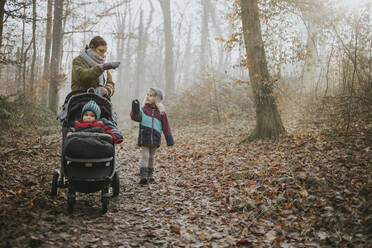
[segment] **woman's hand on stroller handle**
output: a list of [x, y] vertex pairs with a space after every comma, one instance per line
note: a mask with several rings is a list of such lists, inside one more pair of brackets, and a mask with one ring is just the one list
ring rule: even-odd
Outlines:
[[102, 87], [98, 87], [95, 89], [95, 93], [98, 95], [103, 96], [108, 95], [108, 92], [106, 88]]

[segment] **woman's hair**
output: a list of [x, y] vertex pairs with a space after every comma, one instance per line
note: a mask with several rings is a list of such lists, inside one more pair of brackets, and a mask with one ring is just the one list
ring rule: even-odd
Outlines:
[[96, 36], [90, 41], [89, 46], [86, 46], [86, 49], [91, 48], [96, 48], [100, 46], [107, 46], [107, 44], [105, 40], [100, 36]]

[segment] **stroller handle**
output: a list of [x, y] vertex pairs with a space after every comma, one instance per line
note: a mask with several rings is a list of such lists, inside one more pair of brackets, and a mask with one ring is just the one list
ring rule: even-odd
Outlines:
[[91, 87], [92, 88], [88, 88], [86, 92], [89, 93], [95, 93], [95, 88]]

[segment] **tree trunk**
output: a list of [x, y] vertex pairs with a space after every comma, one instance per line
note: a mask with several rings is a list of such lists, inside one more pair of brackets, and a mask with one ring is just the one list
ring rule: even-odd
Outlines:
[[201, 27], [201, 34], [200, 38], [201, 38], [200, 52], [199, 56], [200, 56], [199, 62], [200, 60], [200, 74], [204, 74], [205, 68], [207, 68], [206, 55], [208, 52], [207, 48], [208, 42], [209, 33], [208, 16], [208, 1], [206, 0], [201, 0], [202, 8], [202, 12], [203, 14], [201, 20], [202, 20]]
[[125, 93], [126, 88], [124, 84], [126, 80], [123, 80], [123, 67], [125, 67], [123, 59], [124, 48], [125, 42], [125, 33], [126, 21], [128, 10], [128, 5], [126, 5], [125, 11], [120, 11], [119, 9], [116, 15], [117, 31], [116, 29], [117, 35], [117, 43], [116, 47], [117, 49], [116, 56], [116, 60], [122, 62], [122, 67], [118, 67], [118, 74], [116, 80], [117, 89], [115, 90], [120, 94], [116, 94], [116, 95], [120, 95], [120, 98], [118, 98], [118, 102], [120, 105], [124, 104], [124, 99], [123, 99], [126, 93], [126, 91]]
[[[28, 47], [25, 51], [23, 55], [22, 73], [23, 77], [22, 76], [23, 92], [26, 97], [27, 96], [27, 92], [26, 75], [26, 64], [28, 51], [30, 47], [29, 45]], [[30, 45], [32, 44], [31, 42]]]
[[17, 47], [16, 58], [17, 63], [16, 65], [15, 76], [15, 80], [16, 92], [19, 93], [20, 88], [21, 76], [21, 72], [22, 68], [21, 64], [22, 58], [22, 53], [20, 47]]
[[[21, 75], [22, 73], [21, 82], [22, 94], [26, 95], [26, 62], [28, 49], [27, 47], [25, 51], [25, 28], [26, 22], [24, 17], [22, 20], [22, 39], [21, 54], [22, 52], [21, 58], [21, 62], [20, 60], [21, 66]], [[23, 15], [26, 16], [26, 5], [24, 5], [23, 8]]]
[[182, 84], [184, 88], [187, 88], [189, 86], [190, 82], [191, 75], [190, 75], [192, 71], [190, 67], [191, 67], [193, 58], [192, 54], [192, 50], [191, 37], [192, 26], [190, 24], [187, 37], [186, 42], [183, 59], [181, 59], [182, 61], [182, 65], [181, 69], [183, 72]]
[[307, 29], [307, 36], [308, 34], [306, 45], [306, 52], [307, 52], [305, 60], [305, 64], [303, 68], [302, 83], [302, 88], [304, 91], [303, 93], [309, 92], [312, 88], [313, 89], [318, 78], [320, 76], [319, 73], [320, 72], [318, 64], [318, 52], [316, 47], [317, 45], [317, 40], [316, 35], [318, 31], [315, 27], [314, 24], [309, 21], [308, 20], [306, 25]]
[[5, 8], [6, 0], [0, 0], [0, 21], [1, 19], [0, 28], [0, 50], [2, 46], [3, 29], [4, 22], [4, 18]]
[[132, 99], [133, 97], [133, 90], [132, 75], [132, 71], [131, 54], [132, 56], [131, 42], [132, 36], [131, 38], [132, 28], [132, 10], [129, 1], [128, 6], [128, 23], [127, 28], [128, 26], [127, 33], [128, 37], [127, 38], [125, 46], [124, 66], [122, 66], [123, 74], [124, 79], [125, 78], [124, 83], [126, 86], [127, 93], [124, 95], [128, 98]]
[[59, 66], [60, 66], [59, 70], [61, 70], [63, 65], [62, 66], [64, 47], [64, 41], [63, 43], [64, 38], [66, 25], [68, 16], [69, 16], [70, 12], [69, 10], [70, 0], [63, 0], [65, 1], [64, 8], [65, 6], [65, 11], [62, 10], [62, 13], [64, 13], [62, 16], [63, 21], [62, 22], [62, 27], [60, 39], [61, 40], [60, 51], [60, 61]]
[[[0, 21], [1, 19], [0, 28], [0, 54], [1, 52], [2, 44], [3, 32], [4, 20], [5, 8], [6, 0], [0, 0]], [[1, 79], [2, 69], [2, 65], [0, 65], [0, 77]]]
[[49, 107], [55, 114], [58, 110], [58, 102], [59, 104], [58, 93], [59, 83], [58, 79], [60, 75], [61, 46], [62, 40], [62, 29], [63, 7], [63, 0], [55, 0], [54, 7], [53, 33], [52, 51], [51, 68], [50, 70], [51, 74], [51, 78], [49, 90]]
[[273, 84], [268, 71], [261, 31], [257, 0], [240, 0], [242, 21], [243, 27], [243, 32], [249, 71], [249, 75], [255, 99], [256, 115], [256, 126], [253, 132], [247, 140], [251, 140], [259, 138], [276, 137], [285, 132], [278, 109], [277, 110], [276, 100], [273, 94]]
[[146, 81], [144, 76], [147, 75], [148, 71], [147, 72], [146, 67], [145, 60], [147, 47], [149, 39], [148, 32], [150, 27], [152, 23], [154, 9], [152, 4], [150, 0], [149, 2], [150, 6], [150, 10], [149, 13], [150, 15], [146, 24], [146, 26], [143, 25], [143, 14], [141, 10], [140, 15], [140, 19], [138, 39], [138, 45], [136, 62], [135, 91], [135, 97], [139, 97], [139, 96], [147, 86], [145, 83]]
[[144, 49], [143, 42], [143, 13], [141, 9], [140, 15], [140, 19], [138, 31], [138, 44], [137, 48], [136, 65], [136, 69], [135, 88], [135, 97], [137, 97], [138, 98], [141, 91], [142, 87], [141, 87], [144, 82], [143, 77], [144, 74], [143, 71], [145, 69], [143, 65], [144, 58], [143, 47]]
[[[17, 91], [18, 94], [22, 92], [24, 92], [23, 85], [23, 62], [24, 58], [25, 40], [25, 21], [26, 20], [22, 19], [22, 33], [21, 40], [22, 38], [21, 45], [20, 53], [19, 68], [19, 72], [20, 72]], [[24, 9], [24, 13], [25, 15], [25, 11]]]
[[[149, 15], [144, 31], [143, 36], [144, 41], [143, 46], [143, 54], [144, 58], [146, 57], [147, 49], [148, 46], [151, 39], [149, 34], [149, 30], [153, 21], [154, 8], [152, 3], [151, 0], [148, 0], [150, 6]], [[145, 69], [143, 72], [144, 75], [148, 75], [149, 73], [148, 68], [145, 63], [144, 65]], [[147, 86], [146, 84], [142, 84], [142, 87], [146, 87]], [[147, 82], [147, 81], [144, 77], [144, 81]], [[153, 86], [152, 84], [151, 87]]]
[[[223, 37], [223, 34], [219, 23], [217, 18], [216, 17], [216, 6], [211, 4], [210, 3], [209, 8], [210, 16], [217, 36], [219, 37]], [[225, 50], [224, 48], [224, 44], [221, 42], [218, 46], [218, 62], [216, 71], [219, 72], [223, 71], [224, 63], [223, 65], [224, 59]]]
[[34, 94], [35, 76], [35, 70], [36, 54], [37, 50], [36, 52], [36, 0], [32, 0], [33, 8], [33, 12], [32, 31], [32, 37], [33, 49], [33, 53], [31, 65], [31, 72], [30, 91], [30, 98], [32, 102], [34, 99]]
[[53, 0], [48, 0], [47, 9], [47, 17], [46, 34], [45, 45], [44, 66], [43, 74], [44, 72], [43, 79], [44, 77], [42, 88], [41, 95], [42, 93], [42, 99], [41, 104], [44, 106], [48, 106], [48, 94], [50, 75], [50, 55], [51, 51], [52, 33], [52, 22]]
[[172, 24], [171, 17], [170, 4], [170, 0], [159, 0], [161, 4], [163, 14], [164, 22], [165, 45], [165, 72], [166, 86], [166, 90], [165, 88], [166, 93], [170, 94], [174, 92], [174, 73], [173, 52], [173, 45]]
[[46, 31], [45, 48], [44, 67], [44, 73], [46, 73], [49, 71], [50, 67], [50, 55], [52, 36], [52, 16], [53, 4], [53, 0], [48, 0], [47, 11], [47, 20]]

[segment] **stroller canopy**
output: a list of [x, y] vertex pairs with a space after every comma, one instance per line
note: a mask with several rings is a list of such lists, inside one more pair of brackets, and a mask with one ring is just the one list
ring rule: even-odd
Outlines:
[[81, 119], [81, 112], [84, 105], [91, 100], [95, 101], [101, 109], [101, 118], [105, 118], [109, 120], [114, 121], [112, 117], [112, 105], [109, 99], [96, 94], [92, 91], [88, 90], [89, 91], [74, 91], [68, 94], [66, 98], [63, 106], [63, 110], [59, 118], [62, 122], [67, 121], [69, 126], [73, 126], [75, 121]]

